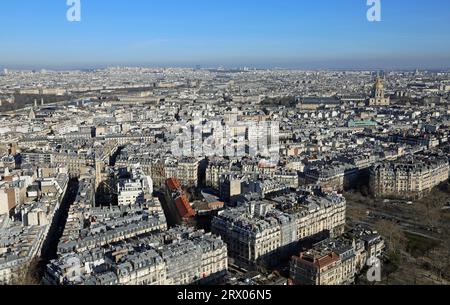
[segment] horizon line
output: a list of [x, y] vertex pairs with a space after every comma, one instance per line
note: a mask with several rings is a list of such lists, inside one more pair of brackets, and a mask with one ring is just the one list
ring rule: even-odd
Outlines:
[[67, 71], [103, 70], [114, 68], [133, 69], [183, 69], [206, 70], [238, 70], [244, 72], [248, 71], [273, 70], [284, 70], [307, 71], [392, 71], [450, 71], [450, 66], [438, 67], [426, 66], [406, 67], [377, 67], [373, 66], [363, 67], [310, 67], [280, 66], [272, 65], [274, 66], [238, 65], [223, 65], [219, 64], [213, 65], [197, 65], [185, 64], [172, 65], [168, 64], [162, 65], [149, 65], [145, 64], [139, 65], [113, 64], [94, 66], [96, 65], [78, 65], [56, 66], [36, 65], [38, 66], [26, 65], [22, 66], [18, 65], [8, 65], [0, 64], [1, 70], [18, 71], [31, 71], [38, 72], [44, 70], [48, 72]]

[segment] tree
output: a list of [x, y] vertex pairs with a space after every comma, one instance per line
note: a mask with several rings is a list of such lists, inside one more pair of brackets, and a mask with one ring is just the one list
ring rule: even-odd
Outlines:
[[443, 275], [447, 266], [447, 259], [448, 257], [444, 247], [439, 247], [430, 251], [428, 258], [430, 259], [430, 263], [436, 276], [437, 276], [439, 281], [442, 281], [443, 277]]
[[413, 208], [415, 218], [422, 222], [421, 223], [429, 228], [435, 228], [439, 226], [441, 218], [441, 210], [440, 208], [435, 206], [435, 202], [433, 204], [431, 200], [427, 200], [423, 202], [418, 202]]
[[447, 279], [450, 278], [450, 229], [447, 225], [443, 231], [443, 235], [444, 239], [442, 245], [443, 250], [444, 270], [444, 275]]
[[387, 249], [387, 253], [390, 260], [395, 263], [398, 263], [401, 257], [402, 252], [406, 249], [406, 242], [407, 240], [404, 234], [399, 225], [391, 221], [385, 220], [380, 220], [373, 226], [384, 239], [386, 243]]
[[363, 221], [366, 217], [367, 216], [366, 211], [367, 210], [360, 206], [352, 206], [354, 207], [349, 207], [347, 210], [347, 214], [350, 221], [357, 223]]

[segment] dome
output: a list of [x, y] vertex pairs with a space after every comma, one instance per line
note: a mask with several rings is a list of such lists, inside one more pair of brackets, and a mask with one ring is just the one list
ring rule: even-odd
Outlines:
[[382, 81], [379, 77], [376, 82], [374, 88], [375, 86], [375, 89], [379, 90], [383, 90], [384, 88], [384, 86]]

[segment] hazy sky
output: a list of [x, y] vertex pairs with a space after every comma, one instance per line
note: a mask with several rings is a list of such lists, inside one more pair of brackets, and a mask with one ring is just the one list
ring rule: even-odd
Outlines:
[[366, 18], [367, 9], [366, 0], [111, 0], [81, 0], [81, 22], [70, 23], [66, 20], [67, 0], [0, 0], [0, 67], [18, 68], [57, 68], [92, 67], [112, 65], [193, 66], [198, 64], [204, 66], [233, 66], [322, 68], [450, 68], [450, 0], [382, 0], [382, 22], [369, 23]]

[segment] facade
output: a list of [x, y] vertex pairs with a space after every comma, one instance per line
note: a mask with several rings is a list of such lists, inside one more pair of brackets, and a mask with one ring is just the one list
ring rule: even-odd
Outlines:
[[136, 168], [132, 170], [131, 179], [122, 180], [117, 184], [118, 202], [119, 205], [131, 205], [136, 204], [141, 205], [153, 197], [153, 182], [150, 176], [146, 176], [140, 169]]
[[206, 186], [210, 187], [216, 190], [219, 190], [220, 186], [220, 179], [221, 175], [225, 173], [230, 171], [231, 167], [231, 163], [230, 161], [220, 160], [214, 160], [210, 161], [206, 169], [206, 178], [205, 182]]
[[298, 198], [294, 199], [293, 206], [289, 208], [281, 207], [280, 202], [267, 200], [260, 202], [252, 202], [247, 205], [222, 211], [212, 220], [212, 232], [221, 236], [228, 246], [229, 255], [239, 264], [248, 267], [267, 264], [275, 264], [285, 255], [292, 255], [291, 251], [296, 248], [298, 242], [319, 235], [337, 236], [342, 233], [345, 223], [345, 213], [346, 203], [344, 197], [332, 194], [328, 194], [318, 198], [312, 197], [303, 198], [303, 202], [298, 204]]
[[7, 168], [5, 172], [0, 178], [0, 215], [6, 215], [16, 207], [24, 203], [27, 195], [27, 188], [31, 184], [33, 179], [32, 174], [28, 175], [24, 175], [20, 172], [11, 172], [10, 174]]
[[194, 187], [198, 186], [198, 172], [199, 162], [194, 158], [190, 158], [174, 159], [171, 157], [163, 158], [157, 157], [155, 161], [150, 164], [151, 170], [151, 177], [154, 182], [155, 186], [160, 187], [164, 187], [167, 179], [173, 178], [177, 178], [181, 182], [183, 186], [188, 187]]
[[367, 266], [369, 258], [379, 258], [384, 250], [384, 240], [376, 233], [368, 229], [362, 227], [358, 227], [339, 238], [326, 240], [317, 244], [310, 250], [292, 258], [290, 268], [290, 275], [292, 283], [298, 285], [340, 285], [351, 284], [355, 281], [355, 277]]
[[17, 205], [16, 200], [17, 195], [18, 197], [17, 191], [19, 191], [15, 188], [11, 188], [1, 187], [0, 190], [0, 215], [6, 215]]
[[117, 187], [118, 191], [118, 205], [122, 205], [143, 204], [145, 202], [144, 195], [144, 191], [141, 182], [137, 181], [125, 181], [118, 183]]
[[190, 187], [196, 187], [198, 184], [198, 170], [199, 162], [194, 158], [184, 158], [179, 160], [173, 161], [166, 161], [164, 171], [165, 169], [165, 175], [166, 179], [176, 178], [180, 181], [183, 186]]
[[122, 242], [110, 244], [103, 248], [96, 248], [86, 251], [62, 254], [58, 259], [54, 260], [48, 265], [45, 273], [44, 282], [51, 284], [68, 284], [75, 285], [79, 284], [94, 285], [183, 285], [201, 283], [219, 283], [225, 275], [228, 267], [227, 249], [225, 243], [215, 236], [186, 228], [178, 227], [170, 230], [149, 235], [142, 235], [135, 239], [129, 239]]
[[331, 164], [326, 164], [308, 167], [305, 170], [304, 175], [306, 184], [313, 184], [319, 186], [325, 190], [330, 192], [335, 191], [343, 191], [354, 186], [354, 185], [358, 178], [358, 169], [355, 165], [347, 163], [335, 162]]
[[370, 181], [371, 192], [377, 197], [387, 197], [407, 199], [416, 199], [421, 197], [432, 190], [432, 188], [449, 179], [449, 160], [445, 157], [431, 157], [409, 156], [395, 161], [388, 161], [376, 164], [371, 168]]
[[183, 185], [190, 187], [190, 186], [194, 186], [194, 187], [198, 186], [198, 171], [199, 163], [196, 159], [192, 158], [186, 158], [178, 161], [177, 174], [173, 177], [176, 177], [181, 181]]
[[249, 195], [255, 195], [262, 199], [273, 193], [284, 191], [288, 191], [291, 189], [296, 189], [299, 184], [299, 178], [296, 173], [287, 171], [281, 172], [279, 172], [270, 174], [270, 175], [254, 173], [245, 174], [233, 173], [226, 173], [221, 176], [220, 179], [219, 191], [220, 197], [223, 201], [233, 205], [242, 200], [242, 196]]
[[95, 165], [95, 159], [87, 154], [81, 153], [77, 153], [41, 152], [26, 152], [22, 155], [24, 163], [35, 164], [43, 164], [47, 165], [52, 164], [62, 165], [67, 167], [72, 178], [73, 177], [79, 177], [83, 173], [89, 168]]
[[67, 188], [69, 179], [67, 174], [61, 174], [51, 179], [46, 179], [41, 185], [41, 195], [37, 201], [29, 203], [22, 203], [15, 208], [16, 213], [21, 215], [21, 221], [13, 221], [9, 219], [8, 215], [0, 215], [0, 285], [5, 284], [21, 284], [28, 269], [33, 260], [41, 254], [42, 247], [47, 238]]
[[235, 200], [235, 198], [242, 194], [242, 184], [245, 180], [245, 176], [241, 174], [236, 174], [233, 173], [229, 174], [225, 174], [221, 175], [219, 187], [220, 197], [224, 202], [227, 202], [232, 204]]
[[298, 240], [298, 233], [296, 229], [296, 221], [295, 217], [273, 209], [271, 205], [260, 203], [252, 203], [247, 207], [238, 208], [221, 212], [218, 217], [214, 218], [212, 225], [212, 232], [222, 237], [228, 247], [229, 256], [234, 259], [236, 263], [245, 267], [250, 268], [259, 265], [275, 263], [281, 258], [283, 250], [293, 246]]

